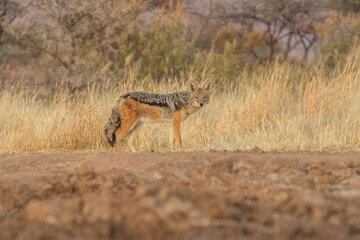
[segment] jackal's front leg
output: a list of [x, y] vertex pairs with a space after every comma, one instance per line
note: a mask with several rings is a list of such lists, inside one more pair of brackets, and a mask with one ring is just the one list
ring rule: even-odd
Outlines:
[[174, 151], [175, 149], [175, 138], [173, 128], [171, 125], [170, 130], [170, 136], [169, 140], [170, 146], [171, 151]]
[[172, 122], [173, 132], [178, 145], [181, 151], [185, 151], [184, 150], [182, 147], [182, 141], [180, 131], [180, 126], [182, 118], [181, 114], [178, 110], [178, 112], [175, 112], [173, 118]]

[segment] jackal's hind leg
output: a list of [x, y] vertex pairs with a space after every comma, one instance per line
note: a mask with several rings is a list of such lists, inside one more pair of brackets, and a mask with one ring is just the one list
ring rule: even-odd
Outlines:
[[136, 152], [136, 150], [133, 145], [133, 140], [142, 124], [143, 123], [139, 122], [130, 130], [126, 139], [126, 141], [125, 139], [127, 145], [132, 152]]
[[132, 142], [132, 139], [130, 139], [132, 135], [133, 134], [131, 134], [134, 129], [137, 126], [139, 119], [128, 119], [130, 118], [122, 120], [122, 124], [123, 123], [120, 128], [116, 133], [115, 135], [117, 139], [121, 138], [129, 134], [129, 136], [127, 136], [126, 142], [131, 151], [134, 151], [134, 149], [129, 146], [128, 141], [131, 140], [130, 143]]

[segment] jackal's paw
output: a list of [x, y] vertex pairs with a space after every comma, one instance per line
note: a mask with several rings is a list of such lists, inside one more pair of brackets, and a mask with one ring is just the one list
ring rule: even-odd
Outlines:
[[185, 152], [185, 150], [183, 149], [178, 149], [180, 150], [175, 149], [171, 149], [171, 152]]

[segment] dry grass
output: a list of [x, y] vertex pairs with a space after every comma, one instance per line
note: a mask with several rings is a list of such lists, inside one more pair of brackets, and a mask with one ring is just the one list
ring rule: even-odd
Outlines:
[[[239, 78], [238, 83], [231, 86], [221, 86], [221, 84], [213, 84], [213, 91], [210, 105], [192, 116], [182, 124], [182, 131], [184, 148], [189, 151], [207, 151], [211, 149], [221, 150], [250, 149], [256, 146], [267, 151], [275, 150], [282, 151], [300, 150], [319, 151], [360, 151], [360, 78], [360, 55], [358, 51], [349, 57], [342, 70], [334, 70], [334, 73], [325, 75], [323, 66], [315, 66], [306, 70], [286, 64], [275, 64], [269, 67], [264, 67], [253, 74], [243, 73]], [[128, 77], [110, 91], [106, 91], [106, 84], [92, 84], [86, 91], [76, 95], [72, 95], [65, 92], [59, 92], [47, 100], [40, 100], [36, 91], [28, 91], [16, 89], [9, 89], [0, 93], [0, 152], [71, 151], [109, 151], [110, 148], [103, 135], [103, 128], [115, 103], [120, 95], [128, 91], [141, 90], [164, 93], [187, 89], [184, 85], [175, 80], [157, 85], [145, 80], [140, 84], [133, 84], [132, 73]], [[169, 124], [153, 124], [144, 126], [137, 136], [134, 144], [137, 149], [143, 151], [169, 151]], [[124, 144], [120, 144], [120, 151], [128, 151]]]

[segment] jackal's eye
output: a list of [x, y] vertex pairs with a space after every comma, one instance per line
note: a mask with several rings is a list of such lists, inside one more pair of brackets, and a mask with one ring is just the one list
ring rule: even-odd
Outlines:
[[203, 97], [203, 100], [207, 100], [207, 97]]
[[195, 100], [198, 100], [198, 97], [194, 97]]

